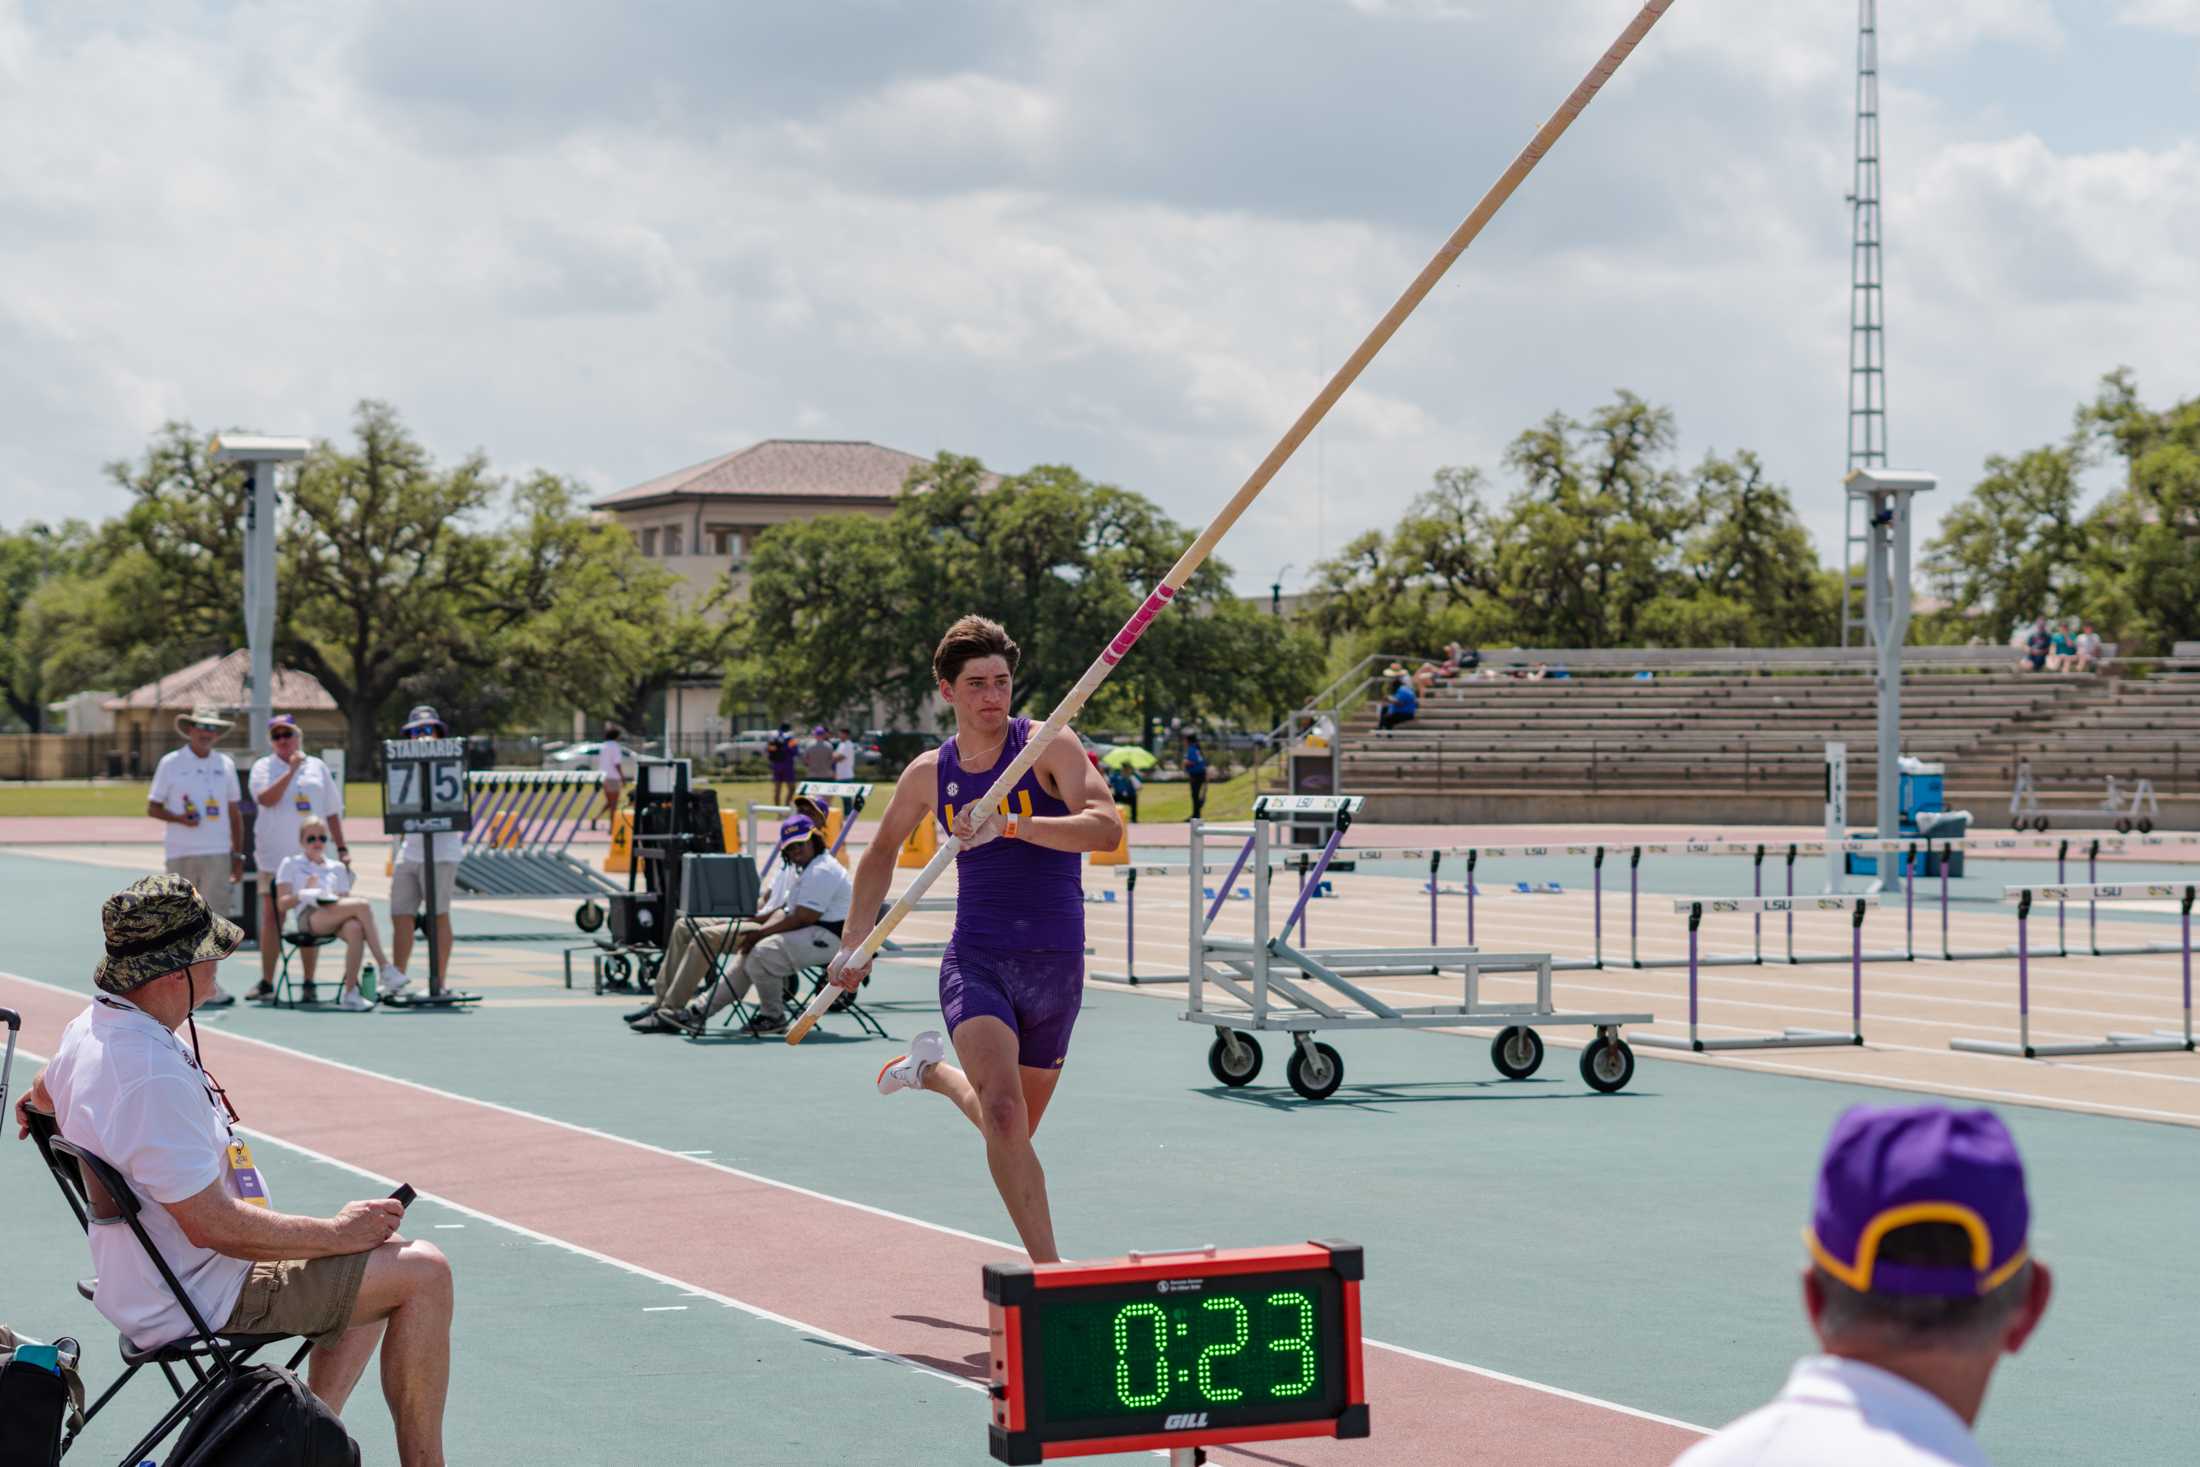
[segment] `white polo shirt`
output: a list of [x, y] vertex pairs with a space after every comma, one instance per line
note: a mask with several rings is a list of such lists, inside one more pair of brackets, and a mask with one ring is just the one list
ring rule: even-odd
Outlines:
[[198, 826], [165, 823], [163, 841], [166, 860], [231, 853], [228, 817], [232, 803], [239, 797], [235, 765], [228, 754], [217, 751], [202, 759], [186, 747], [171, 751], [160, 759], [147, 798], [178, 816], [195, 807], [201, 816]]
[[793, 875], [785, 892], [784, 909], [807, 908], [817, 911], [821, 922], [845, 921], [852, 899], [852, 877], [840, 863], [828, 855], [821, 855]]
[[833, 776], [836, 781], [847, 782], [852, 781], [855, 775], [856, 755], [855, 744], [850, 740], [844, 738], [835, 743], [833, 750], [834, 768]]
[[[122, 1173], [143, 1203], [141, 1222], [208, 1325], [217, 1330], [229, 1319], [252, 1264], [192, 1245], [162, 1203], [180, 1203], [220, 1179], [238, 1196], [225, 1160], [230, 1130], [187, 1046], [165, 1026], [124, 1000], [103, 996], [67, 1025], [44, 1077], [62, 1137], [88, 1149]], [[89, 1229], [89, 1244], [98, 1280], [94, 1306], [132, 1342], [147, 1349], [190, 1334], [191, 1323], [126, 1225], [118, 1222]]]
[[1772, 1403], [1741, 1418], [1677, 1458], [1672, 1467], [1876, 1467], [1992, 1467], [1966, 1423], [1938, 1397], [1899, 1376], [1862, 1362], [1830, 1356], [1811, 1356], [1798, 1361], [1780, 1395]]
[[598, 764], [604, 783], [623, 783], [625, 777], [623, 771], [624, 750], [618, 740], [605, 740], [601, 746], [598, 756]]
[[[282, 797], [272, 805], [258, 805], [254, 829], [255, 864], [260, 872], [276, 872], [285, 858], [300, 851], [299, 830], [308, 814], [326, 821], [330, 815], [343, 815], [342, 790], [323, 761], [311, 755], [306, 756]], [[282, 779], [288, 765], [272, 753], [254, 763], [249, 786], [255, 800]]]
[[324, 893], [339, 897], [348, 895], [352, 888], [353, 873], [339, 861], [324, 857], [318, 861], [302, 852], [286, 857], [278, 869], [276, 879], [278, 886], [288, 885], [301, 900], [301, 910], [312, 898]]

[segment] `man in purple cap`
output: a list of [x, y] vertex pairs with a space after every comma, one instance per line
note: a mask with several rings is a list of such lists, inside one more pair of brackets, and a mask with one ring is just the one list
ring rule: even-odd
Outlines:
[[1972, 1435], [1993, 1372], [2003, 1355], [2019, 1351], [2040, 1322], [2051, 1295], [2051, 1273], [2028, 1253], [2029, 1208], [2022, 1164], [2010, 1134], [1991, 1112], [1926, 1105], [1894, 1108], [1853, 1107], [1837, 1120], [1822, 1157], [1812, 1222], [1803, 1235], [1811, 1262], [1803, 1277], [1804, 1306], [1824, 1353], [1797, 1362], [1779, 1398], [1683, 1454], [1674, 1467], [1849, 1467], [1987, 1467], [1988, 1460]]

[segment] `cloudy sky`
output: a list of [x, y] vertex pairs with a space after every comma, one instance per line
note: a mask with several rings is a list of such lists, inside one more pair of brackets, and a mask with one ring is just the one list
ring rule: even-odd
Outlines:
[[[1001, 470], [1058, 461], [1149, 494], [1190, 525], [1207, 519], [1636, 8], [1634, 0], [658, 0], [650, 5], [451, 0], [346, 3], [0, 0], [0, 523], [113, 511], [99, 466], [134, 453], [162, 420], [341, 436], [358, 398], [389, 399], [439, 455], [483, 449], [507, 472], [544, 465], [607, 491], [769, 436], [840, 437], [974, 453]], [[1844, 425], [1854, 4], [1847, 0], [1682, 0], [1222, 548], [1248, 590], [1393, 517], [1443, 463], [1492, 465], [1511, 436], [1554, 407], [1583, 413], [1623, 385], [1677, 410], [1687, 457], [1751, 446], [1792, 489], [1829, 559], [1838, 552]], [[2156, 401], [2200, 393], [2200, 0], [1881, 0], [1892, 457], [1943, 475], [1945, 504], [1974, 479], [1983, 455], [2055, 438], [2101, 371], [2128, 363]]]

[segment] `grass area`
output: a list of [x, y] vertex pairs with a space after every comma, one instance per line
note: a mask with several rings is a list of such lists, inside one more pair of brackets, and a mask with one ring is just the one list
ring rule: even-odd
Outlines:
[[[58, 781], [0, 786], [0, 817], [141, 816], [145, 810], [145, 781]], [[1148, 783], [1141, 792], [1141, 823], [1178, 823], [1190, 816], [1189, 787], [1181, 782]], [[1241, 773], [1228, 780], [1210, 782], [1205, 813], [1209, 819], [1234, 820], [1249, 816], [1254, 789], [1251, 774]], [[772, 794], [767, 780], [712, 781], [722, 810], [738, 810], [753, 802], [766, 802]], [[379, 821], [382, 811], [382, 790], [380, 784], [350, 781], [346, 786], [346, 812], [349, 819]], [[887, 787], [883, 781], [873, 800], [873, 812], [882, 807]], [[147, 839], [158, 838], [149, 822]]]

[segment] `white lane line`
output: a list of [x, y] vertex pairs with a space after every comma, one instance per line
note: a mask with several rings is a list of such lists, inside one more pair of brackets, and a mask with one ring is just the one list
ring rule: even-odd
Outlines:
[[684, 1312], [690, 1307], [686, 1305], [673, 1305], [669, 1306], [644, 1306], [640, 1312]]
[[[629, 1138], [331, 1060], [224, 1029], [223, 1034], [286, 1055], [573, 1132], [700, 1165], [770, 1187], [951, 1236], [967, 1239], [1018, 1255], [1022, 1249], [1006, 1242], [695, 1158]], [[773, 1322], [823, 1338], [861, 1354], [898, 1363], [972, 1390], [986, 1391], [987, 1385], [855, 1340], [528, 1227], [436, 1194], [418, 1194], [460, 1213], [506, 1229], [542, 1245], [553, 1246]], [[1707, 1434], [1711, 1429], [1614, 1402], [1370, 1338], [1363, 1338], [1364, 1345], [1634, 1417]], [[253, 1131], [301, 1155], [350, 1172], [383, 1186], [396, 1180], [274, 1135]], [[0, 970], [0, 976], [73, 997], [82, 995], [62, 986]]]

